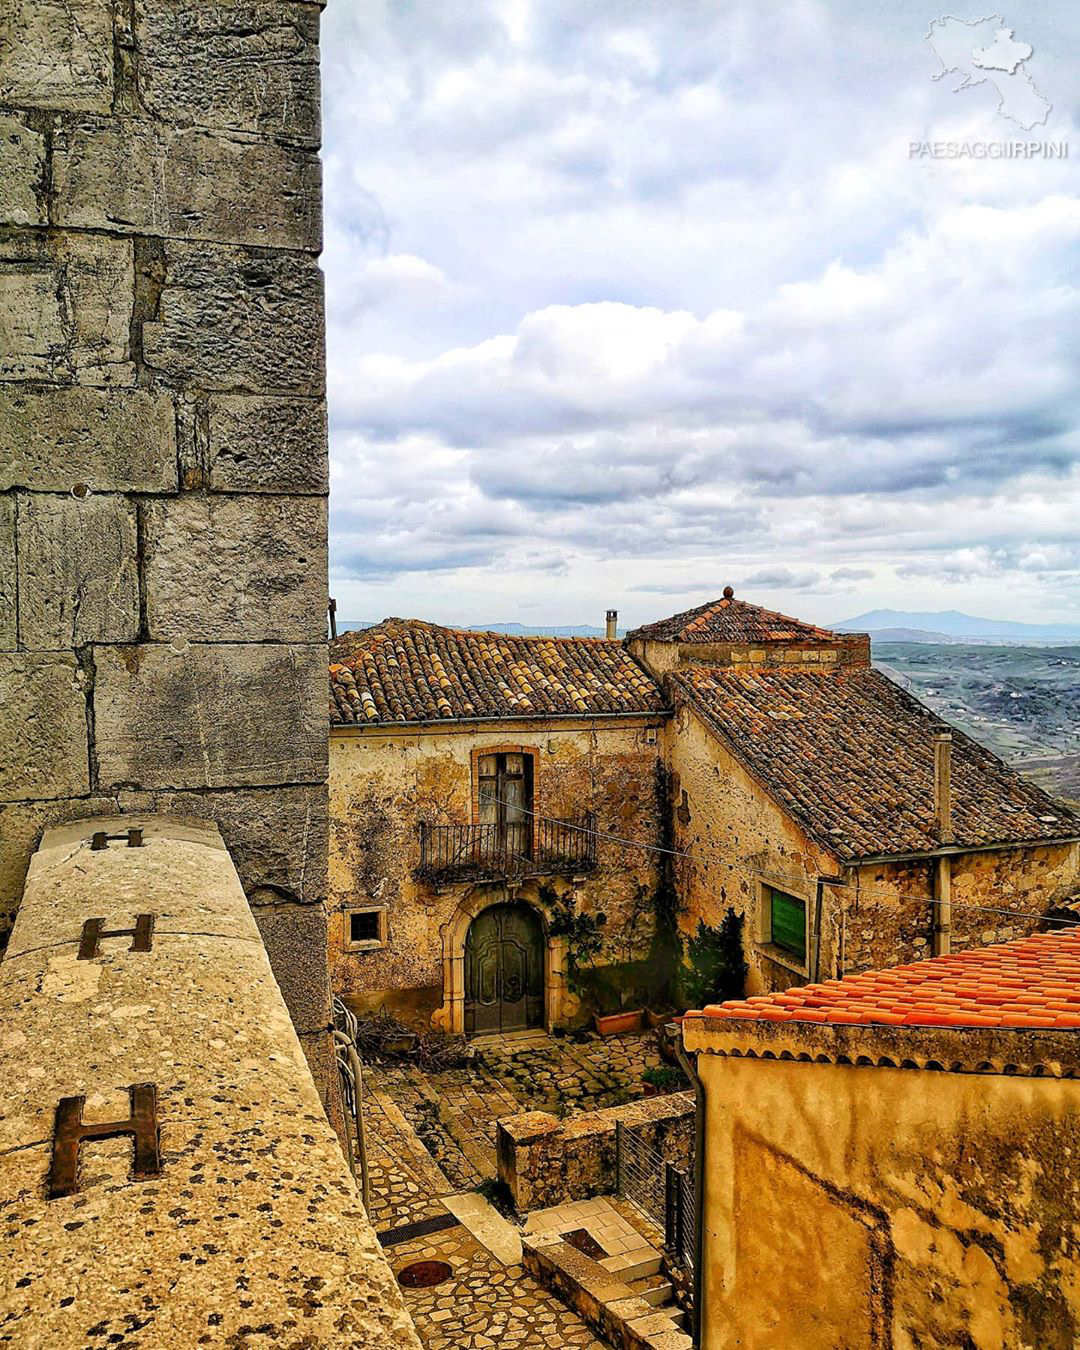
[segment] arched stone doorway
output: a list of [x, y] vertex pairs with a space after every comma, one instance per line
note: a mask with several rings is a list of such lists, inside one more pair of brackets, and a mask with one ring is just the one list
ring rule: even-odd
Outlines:
[[466, 945], [473, 922], [487, 910], [502, 905], [517, 905], [528, 910], [540, 925], [543, 948], [543, 1012], [536, 1024], [550, 1031], [552, 1027], [575, 1015], [580, 1001], [567, 989], [565, 976], [566, 938], [553, 936], [549, 930], [545, 906], [536, 886], [526, 883], [523, 897], [519, 890], [499, 885], [481, 885], [463, 895], [451, 917], [441, 928], [443, 947], [443, 1005], [432, 1015], [432, 1024], [439, 1029], [460, 1034], [466, 1032]]
[[470, 924], [465, 943], [465, 1031], [467, 1035], [516, 1031], [545, 1025], [544, 971], [545, 961], [543, 926], [536, 912], [523, 903], [506, 902], [493, 905], [483, 910]]

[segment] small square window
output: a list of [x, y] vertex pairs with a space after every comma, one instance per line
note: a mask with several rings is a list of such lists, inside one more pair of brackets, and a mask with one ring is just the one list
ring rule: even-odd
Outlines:
[[384, 910], [380, 908], [351, 910], [347, 912], [347, 943], [350, 948], [370, 948], [384, 945]]

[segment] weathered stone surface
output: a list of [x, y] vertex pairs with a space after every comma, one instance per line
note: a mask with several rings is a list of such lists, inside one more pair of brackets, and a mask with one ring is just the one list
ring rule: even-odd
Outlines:
[[15, 543], [15, 500], [12, 495], [0, 497], [0, 650], [15, 648], [17, 640], [16, 604], [17, 590], [17, 577]]
[[209, 479], [212, 490], [222, 492], [267, 492], [322, 493], [328, 490], [326, 455], [326, 406], [323, 400], [224, 395], [211, 397], [208, 418]]
[[[0, 1088], [0, 1225], [6, 1256], [0, 1276], [6, 1335], [16, 1344], [54, 1346], [125, 1341], [159, 1350], [240, 1343], [263, 1338], [307, 1346], [418, 1347], [398, 1289], [366, 1219], [343, 1155], [327, 1121], [234, 871], [223, 848], [152, 835], [138, 896], [142, 912], [171, 911], [179, 922], [175, 932], [155, 931], [151, 951], [132, 954], [123, 940], [106, 939], [93, 961], [77, 961], [77, 941], [84, 918], [115, 912], [116, 884], [136, 866], [135, 851], [80, 852], [72, 867], [70, 839], [54, 850], [47, 834], [42, 847], [55, 861], [33, 871], [14, 937], [19, 952], [0, 967], [0, 1008], [5, 1030]], [[133, 1179], [130, 1137], [80, 1146], [76, 1195], [45, 1199], [53, 1115], [60, 1097], [85, 1094], [85, 1121], [121, 1119], [130, 1112], [129, 1084], [155, 1084], [161, 1152], [161, 1174], [148, 1180]], [[237, 935], [206, 935], [207, 908]], [[58, 915], [54, 904], [62, 889], [67, 909]]]
[[192, 128], [178, 130], [162, 124], [131, 119], [92, 119], [56, 134], [52, 162], [56, 224], [246, 244], [319, 250], [321, 243], [321, 165], [314, 151], [234, 134], [223, 135]]
[[318, 49], [319, 6], [288, 0], [264, 0], [258, 3], [212, 3], [192, 5], [189, 0], [159, 0], [145, 8], [137, 27], [140, 55], [140, 92], [146, 108], [154, 115], [175, 124], [247, 131], [317, 146], [320, 132]]
[[0, 195], [0, 225], [38, 225], [46, 223], [44, 183], [45, 163], [45, 137], [15, 114], [0, 114], [0, 181], [4, 185]]
[[0, 948], [5, 944], [21, 900], [28, 864], [45, 828], [61, 822], [116, 810], [116, 802], [104, 797], [93, 796], [55, 801], [0, 803]]
[[148, 504], [146, 511], [146, 565], [147, 615], [150, 637], [157, 640], [181, 637], [192, 641], [262, 639], [318, 643], [325, 635], [323, 616], [326, 601], [325, 504], [323, 499], [186, 495]]
[[118, 386], [135, 382], [134, 366], [127, 357], [134, 274], [132, 243], [108, 237], [3, 229], [0, 233], [0, 380], [44, 380]]
[[248, 899], [274, 973], [298, 1033], [324, 1031], [330, 1022], [330, 990], [326, 958], [326, 917], [322, 906], [282, 902], [274, 892], [256, 890]]
[[20, 493], [17, 499], [17, 536], [20, 640], [32, 649], [68, 649], [94, 642], [121, 642], [135, 640], [139, 631], [139, 586], [136, 563], [137, 545], [136, 509], [134, 503], [115, 495], [64, 496]]
[[174, 379], [211, 389], [316, 394], [323, 393], [325, 348], [322, 324], [322, 275], [314, 259], [288, 254], [167, 241], [164, 246], [166, 267], [157, 318], [142, 325], [143, 356], [146, 365]]
[[0, 102], [33, 107], [80, 111], [108, 111], [111, 105], [113, 82], [113, 47], [111, 0], [7, 0], [0, 26]]
[[292, 896], [304, 904], [321, 904], [325, 901], [328, 829], [325, 784], [304, 786], [180, 791], [160, 790], [146, 794], [120, 793], [120, 800], [125, 810], [157, 810], [172, 816], [200, 816], [214, 821], [220, 830], [248, 895], [267, 889]]
[[95, 492], [133, 490], [147, 493], [177, 490], [175, 413], [168, 393], [137, 389], [109, 391], [75, 388], [44, 390], [0, 385], [0, 490], [14, 486], [50, 490], [69, 491], [81, 482]]
[[98, 763], [102, 786], [185, 788], [319, 782], [326, 776], [327, 730], [325, 715], [326, 644], [285, 646], [271, 643], [203, 645], [179, 643], [97, 648], [95, 706]]
[[86, 794], [89, 790], [86, 714], [83, 677], [73, 653], [4, 653], [0, 655], [0, 800], [17, 801], [58, 798]]

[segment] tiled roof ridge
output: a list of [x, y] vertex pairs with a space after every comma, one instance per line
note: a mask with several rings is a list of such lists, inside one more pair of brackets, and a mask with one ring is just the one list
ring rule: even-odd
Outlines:
[[726, 611], [756, 620], [778, 620], [793, 631], [787, 634], [748, 639], [774, 642], [814, 640], [835, 643], [842, 641], [845, 636], [787, 614], [737, 598], [725, 592], [723, 596], [687, 610], [636, 628], [627, 634], [627, 639], [644, 638], [692, 643], [697, 630], [706, 628], [709, 621], [723, 616]]
[[[622, 645], [622, 639], [611, 639], [601, 636], [540, 634], [534, 633], [509, 633], [491, 629], [462, 628], [421, 619], [390, 616], [366, 629], [347, 630], [358, 637], [378, 633], [389, 634], [397, 630], [390, 627], [409, 631], [417, 629], [446, 633], [465, 638], [486, 638], [517, 642], [569, 643], [609, 645]], [[347, 634], [339, 634], [338, 641]]]
[[1006, 943], [972, 949], [872, 972], [858, 973], [765, 995], [727, 1001], [687, 1013], [688, 1017], [724, 1021], [796, 1022], [834, 1025], [998, 1028], [1002, 1030], [1080, 1030], [1080, 925], [1054, 932], [1034, 934]]

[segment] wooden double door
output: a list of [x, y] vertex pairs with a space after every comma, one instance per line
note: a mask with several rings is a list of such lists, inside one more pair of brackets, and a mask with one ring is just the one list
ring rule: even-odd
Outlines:
[[470, 925], [465, 943], [465, 1032], [469, 1035], [511, 1031], [544, 1026], [544, 945], [542, 925], [536, 913], [523, 904], [499, 903], [481, 912]]

